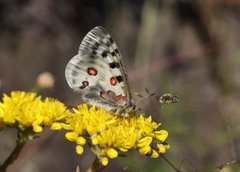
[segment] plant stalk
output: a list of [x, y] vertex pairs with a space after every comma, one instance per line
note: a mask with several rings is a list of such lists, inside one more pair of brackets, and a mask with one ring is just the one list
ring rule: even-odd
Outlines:
[[87, 171], [88, 172], [102, 172], [105, 168], [106, 167], [102, 166], [102, 164], [101, 164], [99, 159], [97, 156], [94, 161]]
[[21, 131], [18, 131], [18, 135], [15, 148], [13, 150], [6, 160], [1, 164], [0, 168], [0, 172], [6, 172], [8, 166], [14, 162], [17, 158], [25, 144], [27, 140], [26, 138], [23, 138], [23, 133], [22, 135]]

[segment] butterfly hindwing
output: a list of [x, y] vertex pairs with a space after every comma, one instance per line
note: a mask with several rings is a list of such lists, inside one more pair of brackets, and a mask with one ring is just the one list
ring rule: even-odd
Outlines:
[[78, 55], [74, 56], [69, 62], [66, 68], [65, 73], [66, 78], [68, 83], [71, 88], [81, 93], [84, 100], [87, 100], [90, 104], [94, 104], [98, 106], [103, 107], [107, 110], [116, 110], [119, 108], [124, 108], [129, 106], [132, 102], [129, 91], [125, 70], [122, 63], [121, 58], [120, 52], [115, 42], [110, 35], [104, 28], [100, 27], [95, 27], [85, 36], [79, 48]]

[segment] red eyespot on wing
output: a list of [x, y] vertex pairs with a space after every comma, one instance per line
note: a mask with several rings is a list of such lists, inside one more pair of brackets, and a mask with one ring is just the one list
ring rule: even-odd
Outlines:
[[81, 86], [78, 88], [82, 89], [86, 88], [89, 84], [89, 82], [87, 81], [83, 81]]
[[116, 98], [116, 94], [112, 91], [111, 92], [110, 90], [106, 92], [102, 91], [100, 93], [100, 97], [107, 99], [115, 99]]
[[93, 76], [97, 75], [97, 70], [94, 68], [91, 67], [87, 69], [87, 73], [90, 75], [95, 75]]
[[100, 97], [105, 98], [107, 97], [107, 93], [103, 91], [100, 92]]
[[108, 92], [107, 90], [107, 95], [111, 97], [115, 97], [116, 95], [114, 92], [109, 90]]
[[120, 95], [115, 98], [117, 102], [118, 101], [127, 101], [127, 97], [125, 96]]
[[112, 77], [110, 80], [110, 84], [114, 86], [117, 84], [117, 80], [116, 77]]

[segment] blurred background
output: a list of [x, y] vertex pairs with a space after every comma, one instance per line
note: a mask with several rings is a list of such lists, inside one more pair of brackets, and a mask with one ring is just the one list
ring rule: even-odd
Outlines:
[[[17, 0], [0, 0], [0, 95], [15, 90], [33, 91], [36, 86], [36, 82], [39, 75], [44, 72], [49, 72], [53, 75], [55, 83], [53, 87], [40, 93], [44, 96], [53, 96], [68, 105], [77, 105], [81, 103], [81, 98], [79, 94], [73, 92], [67, 85], [64, 74], [66, 64], [77, 52], [82, 39], [89, 30], [98, 25], [105, 27], [116, 41], [122, 54], [129, 77], [131, 91], [146, 95], [145, 88], [160, 95], [164, 93], [173, 93], [181, 97], [181, 101], [177, 104], [161, 105], [153, 98], [147, 99], [138, 104], [145, 114], [153, 116], [154, 120], [161, 122], [163, 128], [169, 131], [168, 143], [172, 146], [166, 156], [179, 170], [191, 172], [220, 171], [216, 167], [232, 160], [238, 160], [240, 156], [240, 96], [240, 0], [134, 0], [130, 1], [92, 0], [66, 0], [53, 1], [45, 0], [38, 1], [30, 0], [23, 1]], [[9, 168], [9, 172], [37, 172], [43, 171], [74, 172], [78, 164], [84, 172], [95, 158], [87, 148], [82, 156], [78, 156], [75, 151], [75, 144], [67, 141], [64, 137], [64, 133], [47, 131], [37, 139], [27, 144], [16, 162]], [[112, 160], [105, 171], [138, 171], [142, 172], [167, 171], [175, 171], [162, 158], [152, 159], [140, 156], [138, 152], [130, 152], [127, 157], [122, 157]], [[0, 132], [0, 164], [4, 161], [13, 148], [16, 135], [14, 131], [7, 129]], [[226, 167], [221, 171], [240, 171], [239, 162]]]

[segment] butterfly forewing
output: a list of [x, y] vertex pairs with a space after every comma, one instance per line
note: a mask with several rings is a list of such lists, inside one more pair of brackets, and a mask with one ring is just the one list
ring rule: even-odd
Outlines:
[[117, 110], [120, 108], [129, 108], [132, 104], [131, 96], [130, 96], [128, 84], [124, 67], [121, 58], [120, 52], [115, 42], [110, 35], [104, 28], [100, 27], [95, 27], [85, 36], [79, 48], [78, 55], [74, 56], [68, 63], [65, 71], [65, 75], [68, 83], [71, 88], [81, 93], [84, 100], [87, 100], [90, 104], [94, 104], [98, 106], [103, 107], [107, 110]]

